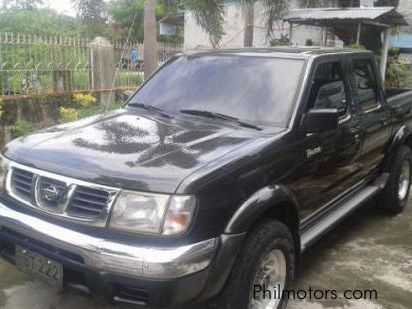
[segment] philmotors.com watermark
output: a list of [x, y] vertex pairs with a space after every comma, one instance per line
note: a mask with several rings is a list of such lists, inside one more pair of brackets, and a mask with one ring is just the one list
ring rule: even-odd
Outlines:
[[350, 300], [374, 300], [378, 299], [378, 294], [377, 290], [372, 290], [348, 289], [340, 292], [334, 289], [327, 289], [323, 290], [310, 287], [307, 289], [291, 290], [285, 289], [279, 284], [275, 286], [268, 286], [264, 285], [253, 285], [253, 298], [262, 300], [271, 299], [298, 300], [339, 300], [343, 299]]

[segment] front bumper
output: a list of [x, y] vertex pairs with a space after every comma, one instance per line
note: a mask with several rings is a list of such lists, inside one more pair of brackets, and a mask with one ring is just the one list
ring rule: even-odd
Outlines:
[[[207, 297], [204, 291], [218, 291], [214, 278], [211, 283], [209, 278], [221, 277], [222, 273], [227, 273], [231, 266], [231, 262], [240, 243], [240, 239], [227, 245], [227, 237], [207, 240], [202, 242], [186, 246], [162, 248], [156, 247], [137, 247], [90, 236], [22, 213], [8, 207], [0, 202], [0, 250], [3, 257], [13, 263], [13, 252], [16, 244], [38, 252], [63, 264], [66, 272], [64, 276], [65, 280], [74, 279], [65, 283], [65, 286], [81, 287], [84, 291], [97, 290], [99, 294], [105, 294], [111, 300], [141, 305], [161, 306], [190, 301], [198, 297], [202, 298]], [[221, 265], [228, 269], [222, 272]]]
[[6, 227], [36, 240], [77, 255], [82, 259], [85, 265], [101, 271], [108, 271], [133, 277], [140, 277], [154, 279], [170, 279], [177, 278], [208, 268], [217, 246], [217, 238], [186, 246], [166, 248], [137, 247], [105, 240], [80, 233], [16, 211], [0, 203], [0, 228]]

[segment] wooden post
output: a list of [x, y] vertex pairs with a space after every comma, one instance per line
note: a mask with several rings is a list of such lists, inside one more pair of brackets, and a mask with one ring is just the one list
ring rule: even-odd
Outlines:
[[290, 44], [292, 47], [293, 43], [292, 41], [293, 39], [293, 23], [291, 22], [289, 22], [289, 38]]
[[68, 70], [54, 70], [53, 73], [53, 88], [54, 92], [67, 93], [72, 92], [73, 90], [73, 86], [72, 82], [73, 80], [72, 75], [72, 71]]
[[383, 81], [385, 84], [386, 71], [388, 55], [389, 46], [390, 42], [390, 34], [391, 30], [390, 28], [386, 28], [384, 31], [383, 42], [383, 46], [381, 54], [380, 69]]
[[321, 47], [324, 47], [322, 48], [326, 47], [327, 37], [326, 31], [327, 31], [325, 27], [322, 27], [321, 32], [322, 36], [322, 40]]
[[112, 95], [113, 94], [111, 90], [114, 86], [115, 67], [114, 52], [114, 48], [108, 40], [102, 37], [97, 37], [88, 45], [91, 68], [91, 86], [93, 90], [100, 91], [99, 96], [100, 102], [104, 103], [110, 101], [114, 99]]
[[356, 44], [359, 45], [360, 45], [361, 32], [362, 28], [362, 24], [360, 21], [357, 26], [357, 31]]

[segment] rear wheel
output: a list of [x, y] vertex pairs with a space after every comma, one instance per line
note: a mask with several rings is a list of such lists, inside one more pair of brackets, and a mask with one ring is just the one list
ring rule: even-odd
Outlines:
[[[294, 240], [288, 228], [282, 223], [275, 221], [268, 221], [262, 223], [249, 234], [233, 268], [230, 276], [218, 300], [217, 308], [258, 309], [279, 309], [286, 308], [287, 300], [282, 299], [282, 291], [288, 288], [292, 282], [295, 275], [295, 259]], [[270, 291], [263, 294], [264, 289]]]
[[397, 214], [402, 212], [405, 208], [407, 204], [410, 192], [412, 171], [412, 153], [409, 147], [405, 146], [402, 146], [391, 163], [389, 170], [390, 176], [384, 190], [379, 194], [378, 203], [380, 208], [391, 214]]

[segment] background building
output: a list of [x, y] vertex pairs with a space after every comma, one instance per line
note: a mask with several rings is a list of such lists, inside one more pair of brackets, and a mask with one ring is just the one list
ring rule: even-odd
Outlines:
[[[397, 30], [400, 36], [404, 33], [412, 33], [412, 0], [327, 0], [313, 1], [291, 0], [289, 6], [290, 10], [314, 7], [358, 7], [391, 6], [398, 7], [398, 9], [407, 19], [410, 25]], [[245, 19], [245, 11], [240, 1], [233, 0], [228, 2], [226, 9], [225, 24], [225, 34], [221, 42], [220, 47], [225, 48], [233, 48], [242, 47], [244, 43]], [[268, 46], [278, 44], [289, 38], [289, 24], [282, 21], [278, 21], [269, 39], [265, 23], [265, 11], [263, 5], [258, 2], [255, 7], [254, 39], [252, 44], [256, 47]], [[314, 26], [298, 25], [293, 30], [292, 45], [306, 46], [304, 45], [343, 47], [343, 42], [331, 32], [324, 28]], [[190, 12], [186, 12], [184, 20], [184, 44], [185, 49], [207, 48], [211, 47], [207, 33], [198, 26], [194, 18]]]

